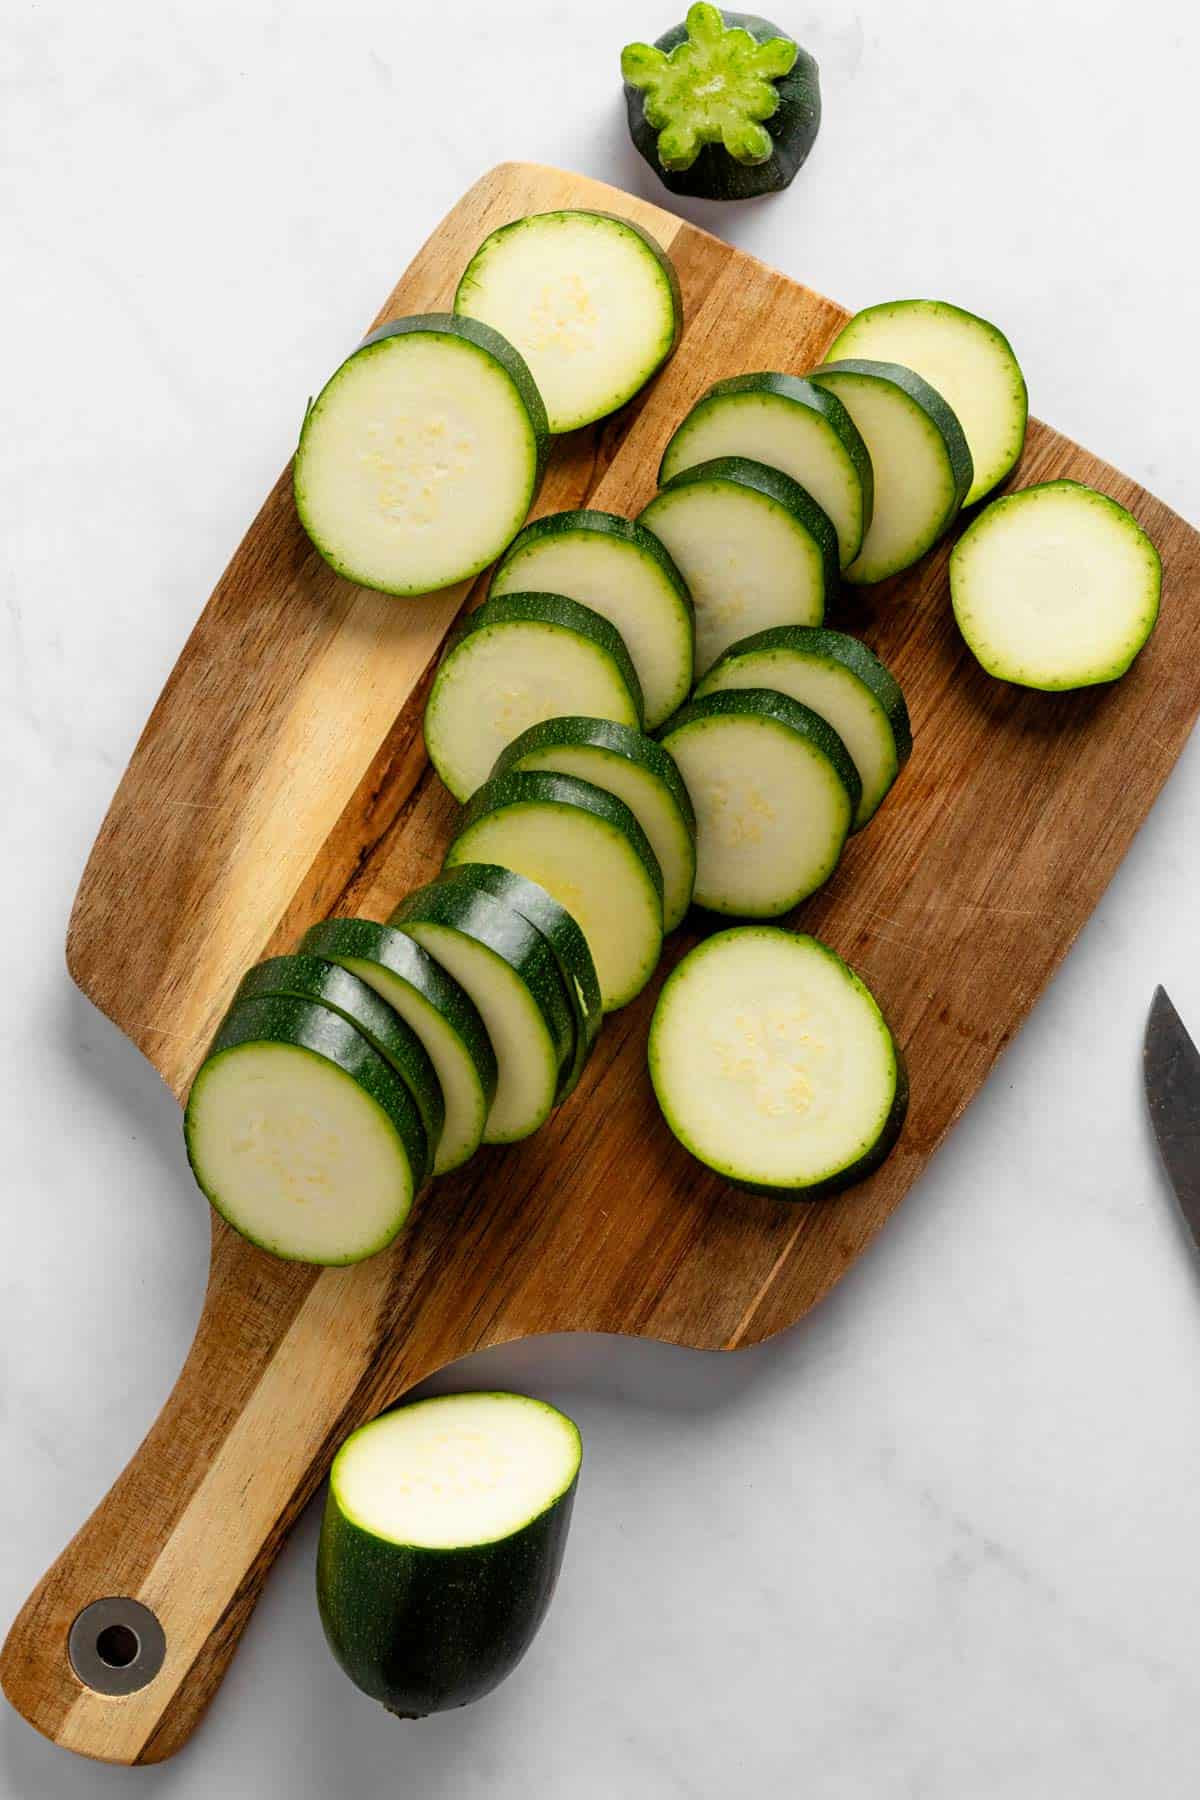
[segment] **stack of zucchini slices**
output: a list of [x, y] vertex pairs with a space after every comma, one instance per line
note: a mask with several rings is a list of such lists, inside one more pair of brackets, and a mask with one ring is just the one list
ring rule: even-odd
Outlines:
[[[1026, 435], [1026, 387], [1008, 341], [988, 322], [940, 301], [897, 301], [856, 315], [811, 374], [753, 373], [718, 381], [693, 406], [664, 447], [655, 495], [634, 520], [580, 508], [528, 521], [551, 435], [594, 421], [627, 401], [670, 355], [681, 332], [680, 290], [668, 257], [637, 225], [602, 213], [558, 211], [494, 231], [467, 265], [451, 313], [397, 321], [366, 340], [308, 408], [294, 470], [298, 512], [317, 549], [346, 576], [399, 595], [463, 581], [497, 559], [488, 596], [448, 639], [425, 707], [429, 759], [462, 809], [438, 879], [401, 900], [388, 922], [330, 919], [245, 977], [192, 1089], [185, 1126], [199, 1184], [238, 1231], [277, 1254], [325, 1264], [367, 1257], [394, 1237], [426, 1179], [459, 1168], [481, 1144], [511, 1144], [537, 1130], [578, 1085], [605, 1015], [639, 996], [691, 904], [746, 922], [685, 957], [659, 1000], [650, 1060], [664, 1115], [693, 1153], [731, 1177], [793, 1197], [824, 1192], [873, 1168], [899, 1128], [906, 1092], [900, 1055], [870, 995], [823, 945], [767, 927], [831, 879], [848, 840], [872, 821], [912, 750], [908, 710], [896, 679], [863, 642], [825, 623], [840, 586], [879, 582], [908, 568], [1014, 468]], [[1059, 482], [996, 502], [962, 538], [951, 564], [956, 616], [985, 668], [1034, 686], [1109, 679], [1135, 656], [1157, 612], [1157, 557], [1127, 513], [1088, 490]]]

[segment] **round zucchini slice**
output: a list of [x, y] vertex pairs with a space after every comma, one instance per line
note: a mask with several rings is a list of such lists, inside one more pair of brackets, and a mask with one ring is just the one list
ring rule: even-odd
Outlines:
[[898, 363], [915, 371], [942, 395], [962, 425], [973, 460], [973, 480], [962, 502], [970, 507], [998, 485], [1017, 463], [1024, 444], [1028, 412], [1027, 385], [1010, 343], [996, 326], [972, 313], [944, 301], [917, 299], [878, 304], [856, 314], [829, 347], [828, 360], [863, 358]]
[[696, 867], [695, 816], [686, 787], [671, 756], [660, 744], [632, 728], [596, 718], [564, 717], [533, 726], [510, 744], [499, 758], [492, 774], [499, 776], [510, 771], [551, 770], [583, 779], [617, 796], [632, 810], [654, 851], [662, 871], [664, 932], [677, 928], [691, 903]]
[[418, 1036], [373, 989], [343, 967], [307, 954], [272, 957], [248, 971], [236, 990], [233, 1003], [266, 995], [289, 995], [326, 1005], [356, 1026], [371, 1045], [393, 1069], [410, 1092], [420, 1114], [429, 1148], [429, 1166], [424, 1170], [423, 1181], [432, 1174], [435, 1154], [443, 1129], [445, 1114], [443, 1095], [433, 1063]]
[[871, 523], [857, 559], [845, 570], [846, 581], [855, 584], [874, 583], [912, 566], [939, 538], [955, 518], [974, 479], [971, 455], [959, 421], [942, 396], [916, 373], [895, 363], [850, 359], [824, 364], [810, 378], [842, 401], [867, 445], [874, 474], [874, 505]]
[[192, 1085], [183, 1119], [187, 1154], [196, 1180], [218, 1213], [243, 1237], [279, 1258], [320, 1265], [353, 1264], [386, 1247], [403, 1227], [428, 1161], [429, 1149], [419, 1112], [408, 1088], [353, 1024], [327, 1006], [291, 996], [262, 996], [239, 1001], [227, 1014]]
[[878, 1169], [900, 1136], [908, 1101], [908, 1086], [903, 1057], [873, 996], [863, 982], [832, 950], [814, 938], [771, 927], [742, 927], [718, 933], [688, 952], [665, 982], [651, 1023], [648, 1050], [650, 1075], [661, 1110], [672, 1133], [699, 1161], [737, 1185], [787, 1200], [817, 1200], [851, 1185]]
[[696, 612], [696, 671], [701, 675], [729, 645], [752, 632], [779, 624], [820, 624], [838, 579], [838, 543], [834, 525], [810, 494], [783, 472], [744, 457], [721, 457], [683, 470], [669, 481], [643, 511], [639, 520], [663, 540], [689, 586]]
[[423, 1399], [385, 1414], [349, 1436], [332, 1464], [317, 1558], [317, 1596], [325, 1635], [336, 1661], [360, 1689], [399, 1717], [414, 1718], [472, 1703], [498, 1686], [526, 1653], [547, 1611], [562, 1563], [582, 1454], [579, 1431], [566, 1416], [540, 1401], [507, 1393], [466, 1393]]
[[614, 626], [593, 609], [558, 594], [520, 592], [490, 599], [468, 616], [448, 641], [425, 708], [424, 731], [428, 755], [453, 797], [464, 802], [487, 777], [501, 749], [530, 724], [569, 712], [608, 717], [639, 728], [643, 721], [641, 689], [625, 644]]
[[873, 509], [873, 472], [867, 447], [849, 414], [834, 394], [807, 380], [786, 373], [749, 373], [716, 382], [695, 404], [668, 442], [659, 470], [659, 482], [664, 485], [685, 468], [726, 456], [743, 457], [778, 469], [801, 485], [825, 512], [837, 531], [840, 567], [845, 568], [858, 556]]
[[316, 548], [337, 573], [362, 586], [401, 596], [421, 595], [473, 577], [497, 556], [519, 529], [540, 486], [549, 442], [545, 410], [529, 370], [514, 347], [486, 324], [448, 314], [426, 314], [393, 321], [371, 335], [336, 371], [306, 412], [293, 469], [294, 498], [302, 525]]
[[727, 11], [699, 0], [688, 8], [686, 19], [650, 44], [627, 44], [621, 58], [629, 131], [635, 147], [671, 192], [714, 200], [742, 200], [786, 188], [805, 161], [817, 135], [821, 113], [818, 68], [814, 59], [776, 26], [755, 15]]
[[687, 696], [692, 686], [694, 654], [694, 613], [686, 585], [661, 541], [638, 523], [609, 513], [583, 509], [544, 516], [524, 527], [498, 565], [489, 591], [492, 597], [514, 591], [547, 591], [567, 596], [606, 617], [623, 638], [642, 688], [647, 729], [655, 729]]
[[498, 1061], [498, 1084], [483, 1132], [484, 1143], [508, 1143], [528, 1137], [543, 1124], [556, 1104], [574, 1052], [574, 1024], [556, 961], [540, 932], [506, 902], [465, 884], [437, 881], [410, 894], [391, 915], [389, 923], [413, 937], [470, 995], [484, 1022]]
[[449, 867], [462, 862], [499, 864], [521, 874], [545, 889], [573, 916], [584, 932], [596, 969], [605, 1013], [631, 1002], [649, 980], [660, 958], [663, 932], [662, 876], [656, 855], [631, 809], [612, 793], [576, 777], [541, 771], [507, 773], [486, 783], [473, 798], [445, 858]]
[[440, 878], [444, 882], [462, 881], [504, 900], [532, 924], [547, 942], [557, 964], [574, 1022], [574, 1053], [564, 1072], [558, 1100], [565, 1099], [578, 1083], [603, 1023], [603, 1008], [595, 966], [583, 931], [571, 914], [543, 888], [526, 877], [494, 864], [462, 863], [444, 869]]
[[562, 433], [590, 423], [620, 408], [654, 375], [675, 349], [682, 327], [682, 300], [671, 259], [647, 231], [625, 218], [598, 211], [558, 210], [521, 218], [491, 233], [476, 250], [459, 283], [454, 302], [454, 313], [488, 324], [515, 345], [525, 359], [544, 401], [551, 433]]
[[1149, 638], [1159, 614], [1162, 563], [1152, 542], [1125, 507], [1095, 490], [1068, 480], [1056, 480], [1003, 496], [986, 508], [957, 541], [950, 559], [951, 594], [956, 620], [971, 651], [989, 675], [1026, 687], [1048, 691], [1068, 690], [1116, 680], [1126, 672]]
[[836, 731], [814, 711], [780, 693], [760, 689], [716, 692], [688, 704], [666, 727], [662, 740], [675, 759], [697, 812], [697, 865], [695, 903], [717, 913], [750, 918], [772, 918], [782, 915], [822, 885], [834, 873], [857, 809], [862, 788], [854, 763]]
[[773, 689], [812, 709], [833, 727], [852, 757], [861, 782], [861, 795], [851, 830], [858, 831], [872, 818], [911, 752], [912, 740], [908, 711], [902, 691], [883, 663], [859, 639], [825, 628], [778, 627], [734, 644], [709, 671], [696, 690], [697, 699], [721, 690]]
[[443, 1175], [464, 1164], [479, 1146], [497, 1083], [497, 1060], [478, 1010], [464, 989], [406, 933], [365, 919], [332, 918], [312, 926], [300, 942], [301, 953], [342, 967], [368, 986], [404, 1020], [424, 1046], [436, 1072], [444, 1101], [444, 1121], [432, 1172]]

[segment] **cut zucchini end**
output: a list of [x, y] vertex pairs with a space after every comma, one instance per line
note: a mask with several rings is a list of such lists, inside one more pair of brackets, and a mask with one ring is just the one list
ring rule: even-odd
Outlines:
[[904, 1060], [874, 998], [859, 977], [827, 946], [813, 938], [770, 927], [750, 926], [717, 933], [686, 956], [664, 983], [650, 1027], [648, 1061], [656, 1098], [672, 1133], [700, 1162], [738, 1186], [786, 1200], [820, 1199], [842, 1190], [879, 1168], [900, 1135], [909, 1099]]
[[669, 51], [642, 43], [627, 44], [621, 55], [621, 72], [626, 85], [642, 93], [645, 119], [657, 132], [656, 153], [663, 170], [678, 172], [690, 169], [705, 145], [720, 145], [735, 163], [752, 167], [769, 161], [775, 145], [761, 122], [778, 113], [781, 98], [776, 83], [791, 71], [799, 53], [797, 43], [781, 34], [758, 41], [740, 22], [728, 25], [719, 8], [699, 0], [688, 9], [685, 39]]
[[219, 1051], [205, 1062], [192, 1085], [185, 1114], [185, 1145], [195, 1179], [217, 1212], [245, 1239], [280, 1259], [327, 1266], [358, 1263], [387, 1247], [404, 1226], [414, 1198], [417, 1177], [386, 1112], [345, 1070], [303, 1045], [249, 1040]]
[[540, 482], [548, 436], [541, 399], [520, 355], [491, 328], [445, 314], [419, 316], [394, 322], [364, 342], [335, 372], [306, 413], [293, 466], [293, 492], [300, 521], [316, 549], [338, 574], [359, 585], [404, 598], [436, 591], [479, 574], [519, 530]]
[[559, 434], [591, 423], [618, 409], [644, 385], [673, 352], [682, 330], [682, 304], [678, 280], [669, 256], [648, 232], [630, 220], [600, 211], [566, 209], [523, 217], [491, 233], [478, 248], [462, 276], [454, 300], [454, 313], [489, 323], [520, 350], [545, 401], [550, 433]]
[[950, 584], [955, 617], [967, 644], [985, 672], [998, 679], [1043, 692], [1063, 692], [1121, 679], [1148, 641], [1157, 622], [1161, 595], [1161, 561], [1155, 545], [1130, 513], [1112, 498], [1071, 480], [1057, 480], [1021, 490], [992, 502], [965, 531], [950, 556]]
[[342, 1445], [331, 1468], [330, 1489], [343, 1518], [383, 1542], [422, 1549], [449, 1550], [497, 1543], [525, 1529], [562, 1500], [576, 1482], [582, 1459], [582, 1441], [575, 1423], [548, 1403], [512, 1393], [486, 1392], [434, 1397], [403, 1406], [361, 1427]]

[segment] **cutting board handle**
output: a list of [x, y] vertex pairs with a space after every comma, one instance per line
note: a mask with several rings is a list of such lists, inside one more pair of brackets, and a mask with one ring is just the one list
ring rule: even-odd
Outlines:
[[0, 1656], [0, 1684], [17, 1711], [48, 1738], [80, 1754], [119, 1764], [156, 1762], [174, 1753], [190, 1735], [216, 1691], [286, 1530], [321, 1478], [341, 1437], [379, 1406], [377, 1348], [399, 1273], [393, 1258], [379, 1257], [354, 1269], [318, 1271], [276, 1261], [246, 1246], [215, 1220], [213, 1258], [206, 1301], [192, 1349], [159, 1419], [114, 1486], [42, 1580], [16, 1618]]

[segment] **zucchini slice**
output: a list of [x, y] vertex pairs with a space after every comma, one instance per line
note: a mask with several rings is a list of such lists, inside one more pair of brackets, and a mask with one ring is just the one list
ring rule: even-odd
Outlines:
[[778, 469], [800, 484], [826, 513], [837, 531], [840, 564], [844, 569], [857, 557], [870, 522], [873, 504], [873, 475], [869, 452], [849, 413], [836, 396], [808, 380], [787, 374], [765, 372], [741, 375], [716, 382], [694, 405], [668, 442], [659, 469], [659, 482], [664, 485], [683, 469], [724, 456], [744, 457]]
[[508, 1393], [464, 1393], [421, 1400], [385, 1414], [349, 1436], [332, 1464], [317, 1556], [317, 1595], [329, 1649], [358, 1688], [400, 1717], [418, 1717], [477, 1701], [504, 1680], [528, 1649], [550, 1604], [564, 1553], [582, 1453], [579, 1431], [566, 1416], [540, 1401]]
[[448, 640], [424, 712], [424, 733], [428, 755], [453, 797], [464, 802], [487, 777], [501, 749], [530, 724], [568, 712], [607, 717], [640, 728], [643, 721], [641, 689], [624, 641], [614, 626], [593, 609], [558, 594], [520, 592], [489, 599], [467, 617]]
[[462, 881], [504, 900], [532, 924], [545, 939], [556, 962], [574, 1022], [574, 1051], [560, 1085], [559, 1100], [565, 1099], [577, 1084], [602, 1026], [603, 1010], [598, 979], [586, 938], [574, 917], [539, 884], [496, 864], [461, 863], [442, 870], [441, 882]]
[[474, 796], [445, 858], [448, 866], [464, 862], [499, 864], [525, 876], [549, 892], [577, 921], [589, 942], [606, 1013], [629, 1003], [649, 980], [660, 958], [663, 932], [662, 877], [659, 862], [632, 810], [617, 796], [585, 780], [548, 771], [506, 773], [488, 782]]
[[806, 490], [785, 473], [744, 457], [719, 457], [681, 471], [662, 487], [639, 517], [665, 543], [689, 587], [696, 611], [696, 671], [701, 675], [729, 645], [752, 632], [777, 624], [819, 625], [838, 578], [838, 539], [830, 519]]
[[664, 931], [672, 931], [680, 924], [690, 904], [695, 876], [695, 815], [685, 785], [670, 754], [658, 742], [628, 727], [605, 720], [566, 716], [531, 727], [502, 752], [493, 772], [496, 776], [512, 771], [551, 770], [583, 779], [619, 797], [635, 815], [653, 849], [662, 871]]
[[650, 1075], [661, 1110], [672, 1133], [698, 1160], [736, 1184], [788, 1200], [817, 1200], [854, 1184], [880, 1166], [899, 1137], [907, 1107], [908, 1087], [903, 1057], [874, 998], [861, 980], [834, 952], [815, 938], [769, 927], [744, 927], [717, 933], [687, 954], [664, 983], [651, 1024], [648, 1050]]
[[443, 1175], [464, 1164], [479, 1146], [497, 1083], [497, 1062], [481, 1016], [466, 991], [407, 934], [366, 919], [332, 918], [312, 926], [300, 942], [300, 953], [340, 965], [378, 994], [407, 1024], [423, 1044], [434, 1067], [444, 1100], [444, 1121], [432, 1172]]
[[808, 707], [777, 692], [757, 689], [715, 692], [684, 707], [664, 729], [663, 741], [677, 762], [697, 813], [697, 865], [695, 903], [717, 913], [769, 919], [783, 914], [822, 885], [834, 873], [857, 810], [862, 787], [852, 759], [833, 727]]
[[851, 830], [859, 830], [872, 818], [911, 752], [912, 740], [907, 706], [898, 683], [878, 658], [857, 638], [825, 628], [777, 627], [739, 642], [723, 655], [698, 685], [696, 698], [720, 691], [755, 688], [775, 690], [812, 709], [832, 726], [849, 752], [859, 775], [862, 791]]
[[525, 359], [545, 403], [551, 433], [562, 433], [590, 423], [622, 407], [656, 372], [676, 348], [682, 326], [682, 299], [672, 260], [648, 232], [628, 219], [593, 210], [560, 210], [523, 217], [491, 233], [477, 249], [460, 280], [454, 299], [454, 314], [487, 323], [515, 345]]
[[716, 200], [741, 200], [786, 188], [805, 161], [818, 133], [821, 110], [816, 61], [776, 26], [757, 16], [720, 9], [702, 2], [690, 6], [685, 20], [658, 38], [655, 44], [627, 44], [621, 58], [629, 131], [635, 147], [671, 192]]
[[1028, 402], [1025, 379], [1008, 339], [991, 323], [948, 302], [918, 299], [879, 304], [861, 311], [845, 326], [828, 350], [827, 360], [865, 358], [897, 363], [914, 370], [942, 395], [960, 422], [972, 456], [973, 478], [962, 504], [970, 507], [1005, 479], [1020, 457], [1026, 433]]
[[538, 1130], [557, 1103], [574, 1053], [574, 1023], [556, 961], [542, 934], [507, 902], [467, 884], [435, 881], [407, 896], [393, 912], [388, 922], [413, 937], [469, 994], [480, 1013], [497, 1057], [498, 1084], [483, 1132], [483, 1142], [490, 1144], [518, 1141]]
[[846, 581], [856, 584], [874, 583], [911, 566], [933, 545], [955, 518], [974, 477], [971, 455], [959, 421], [941, 395], [916, 373], [895, 363], [845, 359], [816, 369], [810, 378], [840, 399], [854, 420], [868, 448], [874, 473], [874, 504], [872, 520], [857, 559], [845, 570]]
[[229, 1010], [190, 1089], [184, 1120], [186, 1150], [196, 1180], [218, 1213], [243, 1237], [280, 1258], [324, 1266], [355, 1263], [386, 1247], [404, 1224], [428, 1161], [429, 1149], [419, 1112], [408, 1088], [353, 1024], [327, 1006], [288, 995], [244, 998]]
[[567, 596], [606, 617], [620, 633], [642, 686], [647, 730], [656, 728], [687, 696], [692, 684], [694, 655], [694, 612], [684, 581], [661, 541], [637, 523], [610, 513], [583, 509], [544, 516], [525, 526], [498, 564], [489, 591], [493, 597], [513, 591], [547, 591]]
[[969, 648], [989, 675], [1026, 687], [1048, 691], [1068, 690], [1113, 681], [1124, 674], [1150, 637], [1159, 613], [1162, 568], [1156, 547], [1128, 511], [1109, 497], [1071, 480], [1056, 480], [1007, 495], [990, 504], [961, 536], [950, 557], [950, 584], [955, 617]]
[[318, 551], [339, 574], [360, 585], [396, 595], [418, 595], [473, 577], [498, 555], [519, 529], [540, 486], [549, 442], [544, 406], [528, 369], [515, 348], [486, 324], [448, 314], [425, 314], [393, 321], [370, 336], [336, 371], [306, 412], [292, 471], [295, 500], [302, 526]]
[[420, 1115], [430, 1152], [422, 1183], [433, 1173], [434, 1159], [444, 1126], [445, 1108], [441, 1087], [432, 1061], [415, 1031], [370, 987], [345, 968], [310, 955], [276, 956], [252, 967], [243, 978], [234, 996], [234, 1006], [241, 1000], [272, 995], [289, 995], [326, 1005], [356, 1026], [377, 1053], [384, 1058], [408, 1089]]

